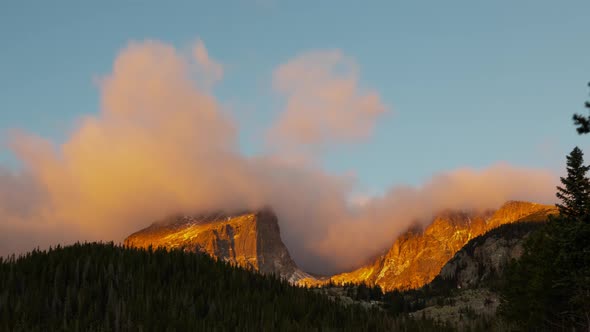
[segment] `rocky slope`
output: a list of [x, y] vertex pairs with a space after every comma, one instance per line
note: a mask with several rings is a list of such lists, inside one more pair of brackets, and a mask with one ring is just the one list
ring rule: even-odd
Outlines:
[[533, 222], [520, 222], [520, 223], [504, 225], [494, 229], [491, 231], [472, 240], [468, 243], [442, 268], [440, 273], [435, 279], [433, 284], [441, 283], [451, 287], [459, 289], [483, 287], [489, 281], [501, 275], [508, 264], [514, 259], [519, 259], [522, 255], [524, 251], [523, 245], [526, 238], [534, 231], [540, 228], [541, 223]]
[[[532, 203], [510, 201], [496, 211], [472, 212], [445, 211], [434, 218], [431, 224], [422, 231], [413, 230], [407, 232], [398, 238], [386, 254], [380, 257], [373, 263], [351, 272], [337, 275], [330, 278], [334, 284], [354, 283], [365, 283], [371, 285], [378, 285], [385, 290], [418, 288], [432, 281], [439, 273], [445, 264], [470, 240], [501, 225], [522, 221], [541, 221], [546, 220], [548, 215], [556, 212], [556, 207]], [[316, 285], [325, 284], [327, 280], [318, 281], [311, 278], [299, 281], [305, 285]]]
[[311, 277], [297, 268], [281, 239], [277, 218], [273, 212], [268, 209], [253, 213], [243, 213], [231, 215], [220, 214], [199, 216], [182, 216], [172, 217], [154, 224], [127, 237], [123, 243], [127, 246], [148, 248], [148, 246], [169, 248], [183, 248], [187, 250], [204, 252], [216, 258], [267, 274], [273, 273], [292, 282]]
[[[497, 321], [495, 317], [500, 301], [499, 295], [494, 290], [502, 280], [502, 276], [505, 269], [513, 259], [519, 260], [524, 251], [523, 245], [526, 239], [531, 233], [541, 228], [542, 223], [537, 222], [533, 221], [513, 223], [502, 225], [468, 242], [450, 261], [445, 264], [440, 273], [433, 281], [415, 293], [421, 295], [424, 304], [424, 308], [412, 313], [412, 316], [421, 317], [448, 322], [459, 329], [476, 321]], [[510, 330], [505, 326], [496, 326], [495, 330], [501, 331]]]

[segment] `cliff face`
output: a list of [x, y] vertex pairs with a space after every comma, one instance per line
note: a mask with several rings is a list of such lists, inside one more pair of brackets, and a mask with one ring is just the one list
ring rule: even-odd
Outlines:
[[123, 243], [127, 246], [146, 248], [150, 245], [154, 247], [164, 247], [168, 249], [181, 248], [187, 250], [204, 252], [216, 258], [267, 274], [273, 273], [293, 282], [310, 276], [298, 269], [289, 254], [280, 237], [280, 232], [276, 216], [269, 209], [253, 213], [246, 213], [234, 215], [184, 216], [170, 218], [154, 224], [127, 237]]
[[522, 255], [524, 251], [523, 245], [526, 238], [534, 231], [540, 228], [541, 224], [537, 222], [522, 222], [524, 223], [510, 224], [503, 225], [470, 241], [459, 251], [455, 255], [451, 260], [446, 263], [433, 283], [440, 281], [455, 288], [475, 288], [481, 286], [485, 282], [501, 275], [508, 264], [514, 259], [519, 259]]
[[[505, 224], [491, 230], [482, 235], [471, 240], [446, 263], [437, 277], [425, 287], [428, 295], [423, 299], [425, 308], [410, 314], [415, 317], [424, 317], [448, 322], [458, 330], [466, 330], [476, 322], [487, 321], [495, 321], [497, 309], [501, 302], [500, 297], [496, 292], [492, 290], [495, 283], [502, 279], [503, 272], [513, 259], [518, 259], [524, 254], [524, 243], [528, 236], [543, 226], [541, 222], [536, 222], [541, 215], [532, 216], [532, 221]], [[470, 311], [473, 315], [464, 315]]]
[[[521, 221], [545, 221], [549, 214], [556, 213], [556, 207], [524, 202], [508, 202], [498, 210], [479, 213], [473, 213], [450, 211], [443, 212], [434, 218], [431, 224], [422, 231], [409, 231], [398, 238], [386, 254], [380, 257], [373, 263], [348, 273], [339, 274], [330, 278], [335, 284], [350, 283], [366, 283], [372, 285], [378, 285], [385, 290], [416, 288], [423, 286], [433, 280], [439, 273], [444, 265], [470, 240], [484, 233], [501, 225]], [[327, 282], [310, 279], [304, 279], [299, 283], [307, 285], [315, 285]]]

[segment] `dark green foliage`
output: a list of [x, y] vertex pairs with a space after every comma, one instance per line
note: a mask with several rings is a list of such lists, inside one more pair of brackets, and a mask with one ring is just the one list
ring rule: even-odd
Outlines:
[[[576, 127], [577, 125], [576, 129], [579, 134], [585, 134], [590, 133], [590, 116], [586, 117], [582, 115], [578, 114], [573, 114], [573, 120]], [[586, 100], [585, 105], [585, 106], [589, 111], [590, 109], [590, 102]], [[588, 83], [588, 86], [590, 86], [590, 83]]]
[[581, 220], [590, 215], [590, 180], [585, 176], [590, 167], [584, 165], [583, 152], [576, 146], [567, 157], [567, 178], [561, 177], [561, 181], [564, 187], [557, 187], [557, 191], [556, 195], [562, 202], [562, 204], [556, 204], [559, 209], [561, 216], [570, 219]]
[[[585, 176], [590, 167], [583, 165], [583, 153], [577, 146], [567, 158], [567, 178], [561, 178], [564, 188], [558, 187], [557, 197], [563, 202], [557, 205], [560, 211], [560, 216], [551, 218], [549, 223], [527, 239], [523, 256], [519, 261], [513, 262], [504, 275], [504, 286], [502, 290], [503, 302], [499, 310], [503, 317], [518, 324], [524, 329], [537, 330], [590, 331], [590, 180]], [[590, 133], [590, 118], [575, 113], [573, 118], [579, 134]], [[590, 102], [586, 102], [585, 107], [590, 110]]]
[[358, 305], [345, 306], [309, 289], [294, 287], [272, 276], [265, 276], [216, 261], [205, 255], [180, 251], [148, 250], [125, 248], [109, 244], [96, 243], [53, 248], [48, 251], [35, 251], [18, 258], [0, 259], [0, 331], [257, 331], [323, 331], [338, 330], [361, 331], [395, 330], [408, 331], [435, 329], [433, 323], [414, 320], [404, 317], [396, 318], [379, 309], [366, 309]]
[[557, 205], [560, 211], [560, 217], [554, 217], [541, 229], [529, 237], [525, 243], [525, 251], [521, 259], [510, 266], [504, 277], [504, 285], [501, 289], [503, 300], [500, 311], [505, 318], [516, 323], [527, 329], [548, 329], [555, 330], [590, 329], [590, 181], [586, 176], [588, 167], [583, 165], [583, 155], [580, 149], [576, 147], [567, 158], [568, 178], [560, 178], [565, 188], [558, 187], [557, 197], [563, 202]]
[[[369, 286], [363, 283], [360, 284], [346, 283], [341, 286], [345, 289], [347, 296], [354, 300], [359, 301], [382, 301], [384, 295], [381, 287], [377, 285]], [[332, 283], [332, 287], [335, 287]]]
[[507, 269], [502, 290], [503, 303], [500, 308], [500, 312], [506, 319], [519, 323], [523, 328], [532, 329], [569, 330], [575, 328], [586, 331], [590, 326], [590, 224], [585, 222], [560, 218], [553, 218], [548, 224], [528, 238], [525, 244], [525, 252], [520, 260], [515, 262]]
[[384, 299], [385, 307], [392, 313], [397, 315], [401, 314], [414, 312], [425, 308], [426, 302], [433, 295], [422, 289], [416, 290], [405, 290], [403, 291], [395, 290], [384, 294]]

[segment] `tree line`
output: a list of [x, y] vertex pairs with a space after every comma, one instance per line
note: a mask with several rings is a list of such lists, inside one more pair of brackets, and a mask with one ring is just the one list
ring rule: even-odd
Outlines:
[[112, 244], [88, 243], [50, 249], [46, 251], [35, 250], [22, 256], [0, 259], [0, 331], [329, 331], [432, 330], [436, 328], [433, 322], [391, 316], [379, 308], [366, 308], [356, 304], [344, 305], [312, 290], [294, 286], [272, 275], [263, 275], [213, 259], [207, 255], [176, 250], [126, 248]]

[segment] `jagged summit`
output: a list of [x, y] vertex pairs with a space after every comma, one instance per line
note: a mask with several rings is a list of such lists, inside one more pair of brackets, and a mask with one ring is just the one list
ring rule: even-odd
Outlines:
[[[419, 232], [412, 228], [397, 238], [388, 252], [377, 259], [373, 262], [353, 271], [332, 276], [330, 280], [336, 284], [351, 283], [365, 283], [371, 285], [378, 285], [385, 290], [416, 288], [424, 285], [431, 281], [438, 275], [442, 268], [468, 241], [501, 225], [522, 221], [545, 221], [549, 215], [557, 213], [557, 209], [553, 206], [517, 201], [508, 201], [497, 210], [477, 211], [444, 210], [435, 216], [426, 228]], [[328, 282], [326, 280], [302, 279], [300, 283], [306, 285], [318, 285]]]
[[174, 216], [154, 223], [148, 227], [133, 234], [125, 239], [125, 245], [136, 247], [164, 247], [169, 249], [180, 248], [187, 250], [204, 252], [216, 258], [267, 274], [273, 273], [293, 282], [310, 276], [298, 269], [281, 239], [277, 217], [271, 209], [266, 208], [255, 212], [243, 212], [230, 214], [216, 213], [191, 216], [183, 215]]
[[269, 207], [255, 212], [224, 213], [220, 212], [195, 215], [177, 215], [154, 223], [148, 227], [129, 236], [125, 241], [125, 245], [139, 247], [149, 247], [183, 248], [186, 250], [201, 251], [220, 259], [267, 274], [274, 273], [291, 282], [306, 286], [326, 284], [330, 280], [336, 284], [347, 283], [363, 283], [381, 286], [384, 290], [403, 289], [420, 287], [432, 281], [442, 268], [468, 241], [501, 225], [522, 221], [545, 221], [548, 215], [558, 213], [554, 206], [518, 201], [509, 201], [496, 210], [475, 211], [445, 210], [436, 215], [425, 228], [412, 227], [398, 237], [388, 251], [356, 270], [329, 277], [316, 278], [300, 270], [291, 258], [287, 249], [281, 239], [277, 217]]
[[493, 215], [489, 229], [497, 227], [507, 222], [504, 221], [542, 221], [546, 220], [548, 215], [557, 213], [557, 208], [554, 206], [522, 201], [508, 201], [499, 208]]

